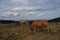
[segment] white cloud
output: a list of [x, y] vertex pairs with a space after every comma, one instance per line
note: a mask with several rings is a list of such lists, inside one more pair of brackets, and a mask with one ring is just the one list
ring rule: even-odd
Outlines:
[[[3, 13], [2, 11], [2, 16], [7, 16], [11, 15], [16, 16], [20, 14], [21, 16], [25, 15], [23, 16], [29, 16], [33, 15], [31, 16], [35, 15], [35, 12], [33, 11], [27, 12], [28, 9], [29, 10], [35, 10], [40, 8], [38, 7], [36, 7], [32, 6], [34, 7], [30, 6], [32, 7], [28, 6], [26, 7], [22, 6], [20, 7], [15, 7], [6, 9]], [[26, 10], [26, 11], [22, 11], [25, 10]], [[42, 14], [41, 13], [41, 15], [42, 15]], [[40, 15], [39, 14], [39, 16], [40, 16]]]
[[12, 15], [16, 16], [21, 15], [19, 13], [15, 13]]
[[45, 16], [45, 13], [41, 13], [36, 16], [37, 17], [41, 17]]
[[29, 16], [34, 14], [34, 12], [28, 12], [24, 14], [27, 16], [29, 15]]
[[15, 13], [12, 15], [16, 16], [20, 14], [19, 13]]
[[32, 10], [40, 8], [39, 7], [27, 6], [26, 7], [22, 6], [20, 7], [16, 7], [11, 9], [14, 10]]
[[6, 11], [7, 12], [3, 12], [2, 15], [0, 15], [1, 16], [8, 16], [12, 14], [12, 12]]

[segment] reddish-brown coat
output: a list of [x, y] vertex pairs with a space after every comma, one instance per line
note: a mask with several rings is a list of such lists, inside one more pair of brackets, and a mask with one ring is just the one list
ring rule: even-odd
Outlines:
[[48, 21], [46, 20], [36, 20], [34, 21], [33, 21], [31, 25], [31, 29], [33, 29], [35, 27], [39, 27], [40, 28], [44, 26], [47, 27], [48, 25]]
[[28, 20], [20, 20], [19, 23], [21, 24], [28, 23]]

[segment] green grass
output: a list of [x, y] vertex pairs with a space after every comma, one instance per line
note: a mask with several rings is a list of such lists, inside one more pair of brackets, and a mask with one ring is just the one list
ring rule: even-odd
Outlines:
[[60, 24], [57, 22], [49, 22], [49, 26], [48, 27], [50, 28], [50, 32], [37, 31], [36, 30], [32, 31], [31, 31], [29, 27], [31, 26], [25, 25], [21, 25], [23, 26], [12, 23], [10, 24], [6, 24], [0, 23], [0, 40], [60, 40]]

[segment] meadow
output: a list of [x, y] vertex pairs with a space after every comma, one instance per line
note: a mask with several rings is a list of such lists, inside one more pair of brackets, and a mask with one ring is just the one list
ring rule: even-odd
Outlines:
[[22, 25], [21, 25], [17, 23], [0, 23], [0, 40], [60, 40], [60, 22], [49, 22], [48, 26], [50, 31], [49, 32], [39, 31], [35, 31], [37, 30], [32, 31], [30, 30], [30, 26], [26, 24]]

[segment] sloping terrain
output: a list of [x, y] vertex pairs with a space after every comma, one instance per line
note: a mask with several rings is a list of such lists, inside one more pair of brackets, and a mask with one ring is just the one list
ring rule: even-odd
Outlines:
[[60, 22], [60, 17], [56, 18], [49, 20], [49, 22]]

